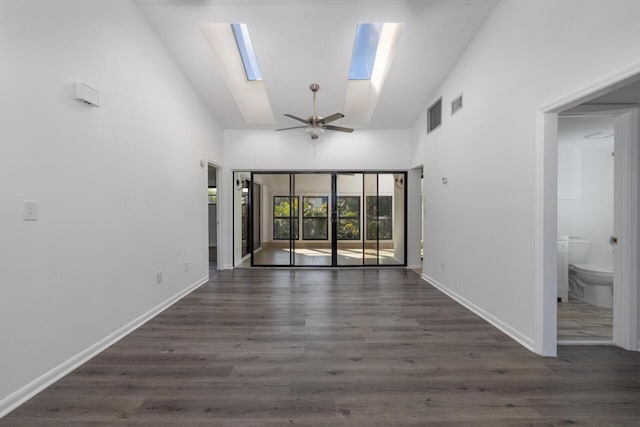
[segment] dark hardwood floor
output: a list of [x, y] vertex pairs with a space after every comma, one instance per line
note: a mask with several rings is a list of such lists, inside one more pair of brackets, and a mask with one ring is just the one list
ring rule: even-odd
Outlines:
[[255, 270], [217, 271], [210, 282], [0, 420], [0, 426], [191, 426], [278, 426], [287, 425], [316, 426], [535, 425], [640, 426], [640, 354], [611, 347], [560, 347], [558, 358], [542, 358], [530, 352], [423, 281], [411, 270]]

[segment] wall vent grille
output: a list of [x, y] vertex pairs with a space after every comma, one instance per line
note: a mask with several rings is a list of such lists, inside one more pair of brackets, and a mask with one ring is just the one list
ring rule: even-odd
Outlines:
[[458, 111], [463, 108], [463, 96], [462, 94], [457, 97], [451, 102], [451, 115], [455, 114]]
[[427, 133], [431, 132], [440, 126], [442, 121], [442, 97], [433, 104], [428, 108], [427, 113]]

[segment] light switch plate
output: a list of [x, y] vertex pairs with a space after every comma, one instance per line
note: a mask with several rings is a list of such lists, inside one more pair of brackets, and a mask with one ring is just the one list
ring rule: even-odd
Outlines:
[[37, 202], [35, 201], [24, 201], [24, 221], [36, 221], [37, 219]]

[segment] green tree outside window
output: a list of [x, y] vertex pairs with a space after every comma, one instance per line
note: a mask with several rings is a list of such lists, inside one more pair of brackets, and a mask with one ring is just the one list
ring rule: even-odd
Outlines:
[[273, 215], [274, 219], [273, 232], [273, 236], [274, 240], [289, 240], [291, 237], [291, 225], [293, 225], [294, 239], [299, 239], [298, 204], [298, 196], [273, 196]]
[[337, 213], [338, 217], [337, 222], [337, 236], [338, 240], [360, 240], [360, 196], [337, 196]]
[[367, 228], [367, 232], [366, 236], [368, 240], [375, 240], [378, 238], [381, 240], [391, 240], [393, 227], [392, 214], [393, 209], [392, 196], [366, 196]]

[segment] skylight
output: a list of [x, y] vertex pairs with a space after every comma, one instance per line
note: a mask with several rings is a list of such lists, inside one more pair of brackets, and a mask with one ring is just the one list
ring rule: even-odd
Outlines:
[[263, 80], [256, 56], [246, 24], [240, 23], [233, 23], [231, 25], [244, 68], [247, 80], [252, 81], [259, 81]]
[[370, 80], [373, 72], [377, 52], [383, 27], [383, 23], [361, 23], [357, 25], [354, 45], [349, 73], [349, 80]]

